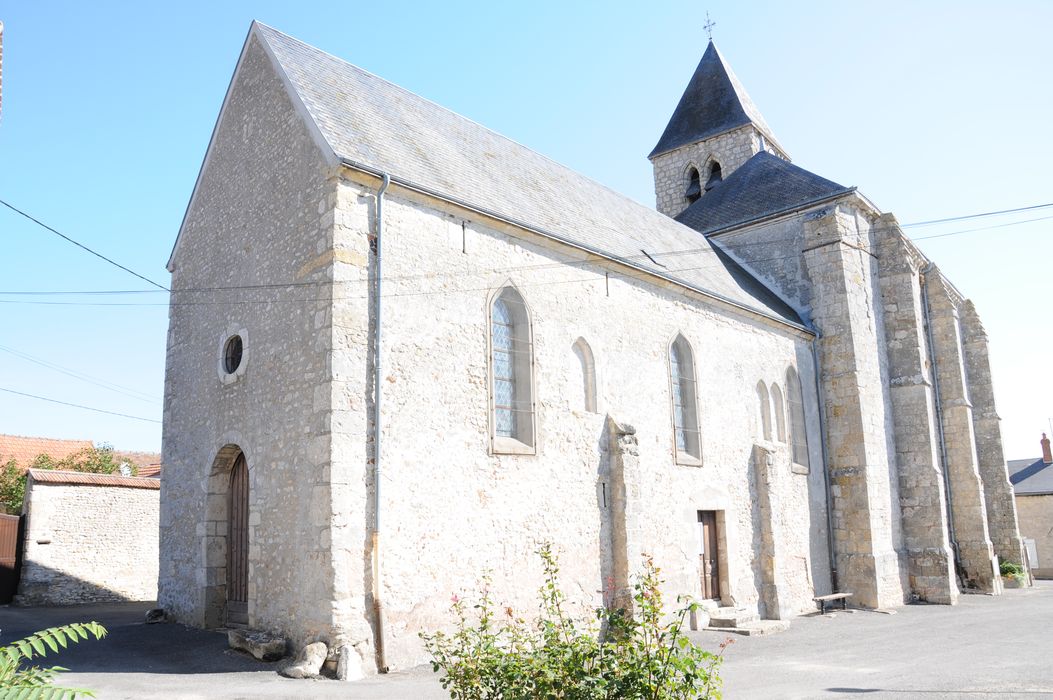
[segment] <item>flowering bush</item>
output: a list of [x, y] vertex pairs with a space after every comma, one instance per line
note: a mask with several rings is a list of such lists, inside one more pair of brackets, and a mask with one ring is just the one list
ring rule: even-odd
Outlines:
[[670, 622], [665, 622], [658, 570], [650, 557], [645, 557], [643, 569], [634, 585], [635, 616], [608, 603], [595, 611], [595, 618], [579, 622], [566, 613], [566, 597], [558, 585], [558, 563], [549, 543], [537, 550], [544, 566], [544, 583], [539, 591], [540, 616], [530, 624], [507, 607], [499, 620], [487, 576], [473, 615], [463, 600], [454, 596], [452, 608], [457, 620], [454, 633], [421, 634], [432, 659], [433, 671], [445, 673], [441, 682], [454, 700], [523, 700], [541, 698], [576, 700], [683, 700], [721, 697], [718, 671], [728, 639], [715, 655], [694, 645], [682, 632], [686, 616], [697, 609], [697, 604], [686, 600]]

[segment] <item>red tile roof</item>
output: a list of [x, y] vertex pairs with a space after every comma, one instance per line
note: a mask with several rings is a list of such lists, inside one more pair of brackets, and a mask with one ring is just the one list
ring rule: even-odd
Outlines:
[[81, 450], [93, 448], [93, 443], [89, 440], [72, 440], [6, 435], [0, 435], [0, 465], [12, 459], [25, 468], [29, 466], [38, 455], [45, 454], [57, 462]]
[[159, 479], [161, 475], [161, 464], [150, 464], [138, 468], [137, 475], [138, 477], [142, 477]]
[[127, 487], [131, 488], [160, 489], [160, 479], [139, 477], [128, 477], [111, 474], [101, 474], [56, 470], [47, 470], [29, 469], [29, 475], [33, 482], [57, 484], [71, 484]]

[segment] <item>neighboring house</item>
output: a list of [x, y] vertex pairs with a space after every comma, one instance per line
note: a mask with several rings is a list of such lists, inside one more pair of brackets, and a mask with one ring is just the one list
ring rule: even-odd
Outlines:
[[93, 442], [86, 440], [73, 440], [18, 436], [12, 435], [0, 435], [0, 466], [13, 459], [24, 470], [29, 468], [38, 456], [45, 455], [56, 462], [82, 451], [93, 448]]
[[164, 423], [159, 604], [185, 623], [215, 627], [231, 620], [286, 633], [296, 644], [322, 639], [345, 654], [349, 674], [425, 661], [418, 633], [450, 624], [449, 595], [475, 589], [487, 570], [497, 599], [525, 614], [534, 608], [540, 570], [533, 550], [546, 539], [561, 553], [562, 577], [577, 601], [598, 602], [601, 589], [624, 601], [645, 552], [661, 567], [666, 591], [783, 620], [814, 608], [813, 595], [850, 590], [854, 605], [883, 609], [915, 599], [954, 604], [963, 589], [999, 594], [998, 559], [1021, 561], [1022, 551], [994, 403], [986, 336], [975, 309], [904, 234], [895, 220], [857, 192], [795, 166], [715, 47], [710, 44], [652, 155], [658, 211], [645, 207], [461, 116], [266, 26], [251, 25], [174, 248]]
[[159, 479], [161, 475], [161, 470], [162, 466], [159, 462], [142, 466], [138, 468], [137, 476], [142, 477]]
[[26, 519], [22, 569], [15, 603], [27, 605], [77, 604], [104, 601], [151, 601], [156, 599], [158, 562], [158, 524], [159, 484], [157, 479], [53, 470], [30, 469], [28, 476], [23, 514]]
[[1009, 460], [1008, 465], [1011, 482], [1013, 486], [1019, 521], [1020, 532], [1026, 546], [1033, 574], [1036, 578], [1053, 579], [1053, 454], [1048, 436], [1043, 433], [1041, 441], [1042, 457], [1035, 459]]

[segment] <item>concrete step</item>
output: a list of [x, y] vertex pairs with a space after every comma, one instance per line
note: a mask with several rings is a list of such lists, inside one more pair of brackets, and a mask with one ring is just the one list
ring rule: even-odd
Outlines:
[[757, 613], [743, 608], [723, 607], [711, 612], [710, 615], [710, 627], [721, 628], [735, 628], [740, 627], [747, 623], [755, 622], [759, 619]]
[[773, 634], [787, 630], [791, 624], [786, 620], [758, 620], [745, 623], [739, 627], [727, 629], [726, 631], [746, 636], [760, 636]]

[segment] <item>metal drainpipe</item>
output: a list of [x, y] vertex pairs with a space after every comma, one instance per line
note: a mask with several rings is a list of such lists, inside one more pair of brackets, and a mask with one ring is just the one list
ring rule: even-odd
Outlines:
[[374, 455], [374, 521], [371, 535], [372, 553], [372, 592], [375, 632], [375, 648], [378, 673], [387, 673], [384, 643], [384, 617], [381, 599], [381, 551], [380, 547], [382, 463], [381, 458], [381, 411], [382, 383], [381, 362], [382, 256], [383, 201], [385, 193], [390, 184], [390, 176], [383, 172], [381, 185], [376, 194], [375, 238], [374, 360], [374, 415], [373, 419]]
[[831, 486], [826, 438], [826, 430], [825, 409], [820, 381], [820, 369], [818, 357], [818, 336], [814, 336], [811, 342], [813, 365], [813, 370], [818, 408], [820, 435], [820, 443], [823, 461], [822, 465], [826, 495], [826, 512], [828, 548], [831, 576], [832, 592], [839, 592], [839, 585], [836, 553], [833, 530], [833, 503], [831, 495]]
[[926, 331], [933, 389], [937, 437], [940, 448], [940, 456], [947, 507], [948, 536], [953, 550], [955, 572], [960, 587], [964, 590], [964, 580], [960, 551], [954, 528], [952, 502], [953, 504], [952, 488], [947, 468], [947, 459], [945, 439], [942, 422], [943, 418], [933, 334], [931, 321], [927, 277], [934, 267], [934, 263], [930, 262], [921, 272], [922, 306]]

